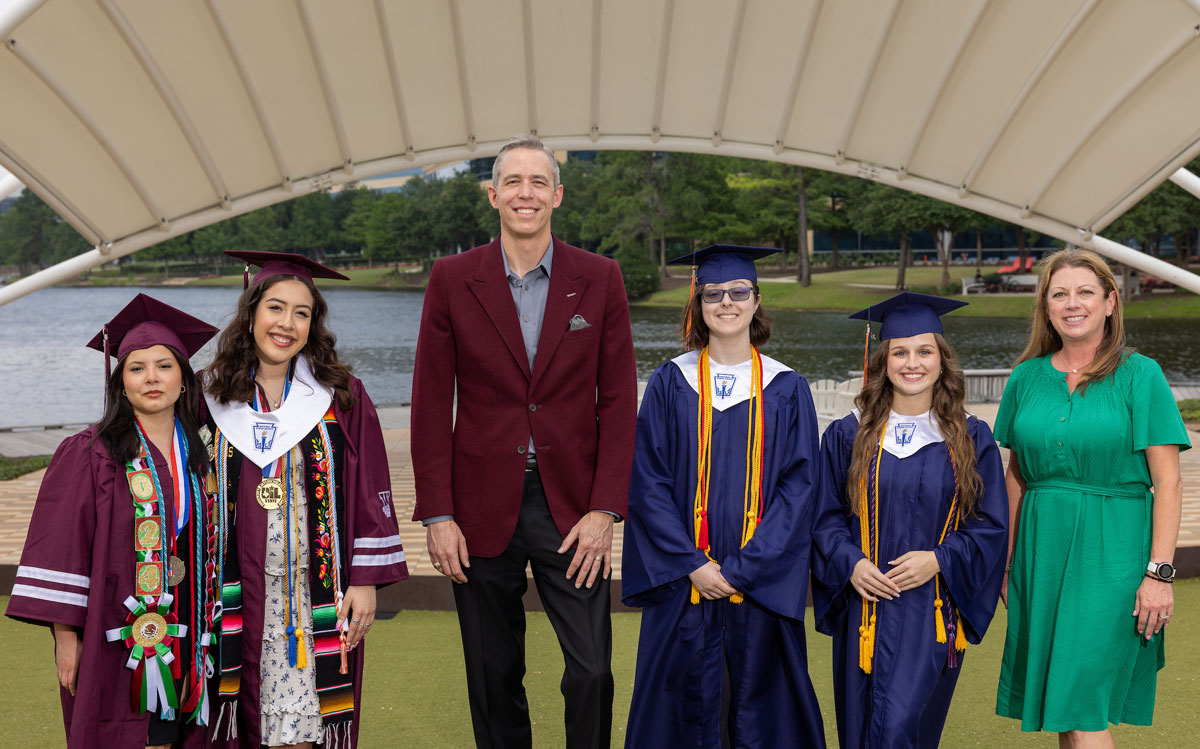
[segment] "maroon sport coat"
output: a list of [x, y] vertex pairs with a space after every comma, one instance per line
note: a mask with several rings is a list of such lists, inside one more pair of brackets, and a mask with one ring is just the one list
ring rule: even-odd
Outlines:
[[[411, 448], [417, 500], [413, 520], [452, 514], [464, 533], [471, 555], [493, 557], [503, 552], [514, 534], [521, 504], [527, 446], [531, 435], [548, 504], [559, 532], [565, 536], [586, 512], [603, 509], [625, 517], [634, 443], [636, 415], [636, 375], [628, 306], [618, 263], [554, 239], [549, 289], [535, 362], [531, 373], [499, 241], [435, 261], [427, 287], [416, 354], [411, 417]], [[457, 414], [453, 410], [457, 384]]]

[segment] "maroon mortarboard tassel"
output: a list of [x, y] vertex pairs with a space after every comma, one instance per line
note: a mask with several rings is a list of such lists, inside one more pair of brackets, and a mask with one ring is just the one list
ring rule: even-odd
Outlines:
[[108, 395], [107, 383], [111, 378], [111, 368], [110, 351], [108, 330], [108, 326], [106, 323], [102, 328], [103, 345], [104, 353], [105, 377], [105, 409], [107, 410], [108, 403], [107, 399]]
[[247, 261], [244, 266], [243, 281], [243, 292], [247, 289], [249, 285], [249, 275], [250, 265]]

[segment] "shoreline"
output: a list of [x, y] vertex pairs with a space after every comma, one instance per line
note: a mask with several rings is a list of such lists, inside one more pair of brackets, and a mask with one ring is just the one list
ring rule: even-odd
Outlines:
[[[814, 273], [810, 287], [800, 287], [791, 274], [772, 274], [771, 269], [763, 268], [761, 289], [767, 308], [815, 312], [851, 313], [894, 295], [895, 267], [871, 267]], [[1144, 294], [1125, 304], [1126, 319], [1192, 319], [1200, 317], [1200, 296], [1185, 292], [1156, 292]], [[120, 287], [236, 287], [241, 281], [240, 275], [223, 276], [183, 276], [168, 278], [142, 276], [93, 278], [56, 285], [61, 288]], [[393, 265], [379, 267], [346, 269], [351, 280], [339, 283], [335, 287], [406, 292], [423, 291], [427, 275], [417, 266], [397, 273]], [[946, 295], [969, 302], [957, 313], [966, 316], [1022, 319], [1029, 317], [1033, 301], [1033, 293], [1015, 294], [996, 294]], [[632, 307], [683, 307], [689, 288], [689, 277], [676, 275], [663, 278], [663, 288], [647, 297], [630, 303]], [[906, 270], [906, 280], [910, 288], [936, 292], [941, 276], [940, 266], [914, 266]], [[955, 285], [962, 277], [974, 276], [974, 266], [952, 266], [951, 279]]]

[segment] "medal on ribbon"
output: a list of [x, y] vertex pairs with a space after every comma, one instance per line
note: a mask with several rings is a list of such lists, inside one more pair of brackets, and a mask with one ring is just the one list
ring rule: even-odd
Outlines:
[[158, 711], [164, 720], [172, 720], [179, 701], [170, 667], [175, 659], [172, 650], [174, 638], [186, 636], [187, 627], [178, 623], [170, 609], [173, 598], [169, 592], [143, 602], [131, 595], [123, 602], [128, 611], [125, 625], [106, 631], [106, 640], [110, 642], [122, 640], [131, 652], [125, 666], [134, 671], [131, 699], [133, 709], [138, 712]]

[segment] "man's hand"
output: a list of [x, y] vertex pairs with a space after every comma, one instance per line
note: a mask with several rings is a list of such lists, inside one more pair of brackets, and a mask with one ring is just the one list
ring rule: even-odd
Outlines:
[[576, 545], [576, 552], [565, 574], [568, 579], [575, 577], [575, 587], [579, 589], [582, 585], [591, 588], [602, 568], [604, 579], [608, 579], [611, 573], [611, 553], [614, 517], [609, 513], [601, 511], [591, 511], [584, 515], [570, 531], [557, 551], [560, 555], [569, 550], [572, 545]]
[[427, 550], [430, 561], [436, 570], [449, 577], [456, 583], [466, 583], [467, 579], [464, 570], [470, 566], [466, 540], [455, 520], [444, 520], [428, 524], [427, 529]]
[[76, 694], [76, 689], [79, 667], [82, 655], [82, 642], [78, 635], [72, 627], [64, 624], [54, 623], [53, 630], [55, 641], [55, 663], [59, 682], [61, 686], [67, 689], [73, 698]]
[[337, 628], [340, 632], [344, 620], [348, 618], [350, 622], [346, 641], [348, 650], [353, 650], [366, 635], [374, 620], [376, 609], [376, 588], [372, 585], [365, 585], [355, 586], [348, 586], [344, 595], [340, 609], [338, 613]]
[[689, 574], [689, 578], [702, 597], [708, 600], [716, 600], [730, 597], [738, 592], [724, 577], [720, 572], [721, 566], [716, 562], [710, 560]]

